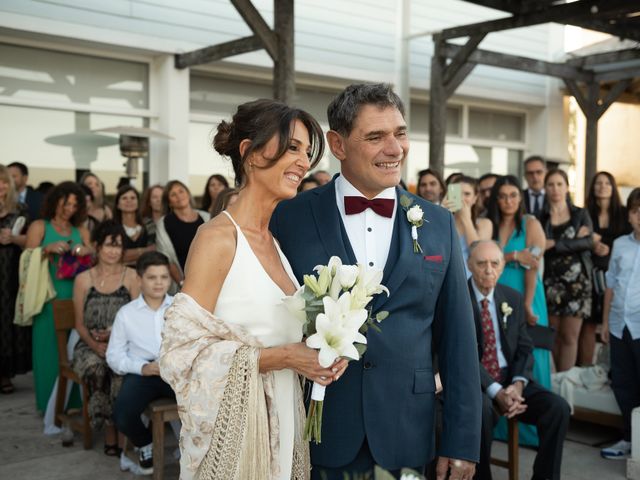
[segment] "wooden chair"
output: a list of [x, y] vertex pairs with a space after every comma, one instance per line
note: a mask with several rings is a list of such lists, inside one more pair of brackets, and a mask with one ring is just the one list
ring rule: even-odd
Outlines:
[[162, 480], [164, 471], [165, 432], [165, 423], [180, 419], [179, 418], [176, 401], [168, 398], [161, 398], [151, 402], [144, 413], [150, 418], [152, 425], [153, 461], [154, 466], [153, 475], [153, 480]]
[[[67, 350], [67, 343], [70, 330], [75, 327], [75, 319], [74, 308], [72, 300], [53, 300], [53, 312], [58, 351], [59, 378], [55, 409], [55, 425], [59, 427], [64, 423], [68, 424], [71, 429], [82, 434], [84, 449], [92, 449], [92, 431], [88, 411], [89, 395], [88, 388], [73, 370], [68, 359]], [[68, 381], [74, 382], [80, 386], [82, 391], [82, 414], [80, 419], [77, 415], [70, 415], [64, 412], [64, 406]]]
[[491, 457], [491, 464], [508, 469], [508, 476], [509, 480], [518, 480], [519, 474], [519, 441], [518, 422], [514, 417], [508, 420], [507, 432], [508, 431], [507, 441], [508, 459], [506, 460]]

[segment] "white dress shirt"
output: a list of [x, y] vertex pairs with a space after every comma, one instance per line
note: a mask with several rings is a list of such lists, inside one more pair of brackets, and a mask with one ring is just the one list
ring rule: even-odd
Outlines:
[[107, 362], [112, 370], [119, 375], [124, 375], [129, 373], [141, 375], [143, 365], [155, 361], [159, 355], [161, 343], [161, 334], [164, 324], [164, 313], [173, 301], [173, 297], [166, 295], [160, 307], [156, 311], [150, 308], [142, 295], [120, 308], [116, 316], [111, 332], [106, 355]]
[[[491, 290], [487, 296], [483, 295], [477, 287], [473, 278], [471, 282], [480, 313], [482, 310], [482, 300], [487, 299], [488, 301], [488, 307], [492, 322], [493, 328], [495, 333], [497, 357], [499, 366], [502, 369], [508, 366], [507, 362], [502, 350], [501, 340], [500, 336], [501, 332], [497, 316], [497, 312], [494, 295], [494, 289]], [[487, 389], [486, 391], [489, 397], [493, 399], [496, 395], [503, 387], [499, 382], [493, 382]], [[529, 381], [525, 378], [520, 376], [513, 376], [512, 383], [516, 381], [522, 381], [525, 387]]]
[[25, 188], [22, 190], [23, 191], [18, 193], [18, 202], [21, 203], [26, 204], [27, 188]]
[[534, 212], [536, 209], [536, 200], [539, 206], [539, 211], [541, 211], [544, 204], [545, 188], [539, 191], [537, 197], [531, 189], [527, 189], [528, 195], [528, 200], [530, 208], [529, 212]]
[[612, 288], [614, 294], [611, 304], [609, 316], [609, 332], [618, 339], [622, 339], [624, 327], [627, 327], [634, 341], [640, 338], [640, 242], [632, 233], [618, 238], [614, 242], [608, 270], [606, 274], [607, 287]]
[[[345, 215], [344, 196], [364, 196], [344, 176], [340, 175], [336, 178], [335, 185], [337, 206], [345, 228], [351, 246], [358, 262], [370, 267], [384, 269], [388, 257], [392, 236], [397, 204], [394, 207], [391, 219], [379, 215], [369, 208], [358, 214]], [[393, 199], [397, 202], [395, 187], [391, 187], [384, 190], [374, 198]]]

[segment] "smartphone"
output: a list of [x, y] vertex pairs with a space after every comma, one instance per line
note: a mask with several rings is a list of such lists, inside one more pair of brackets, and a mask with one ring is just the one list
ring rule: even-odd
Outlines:
[[19, 236], [22, 231], [24, 227], [26, 221], [25, 217], [21, 216], [19, 216], [15, 221], [12, 227], [12, 228], [11, 232], [13, 236]]
[[452, 211], [456, 212], [462, 208], [463, 204], [461, 186], [460, 182], [454, 184], [450, 184], [447, 189], [447, 194], [446, 196], [451, 205]]

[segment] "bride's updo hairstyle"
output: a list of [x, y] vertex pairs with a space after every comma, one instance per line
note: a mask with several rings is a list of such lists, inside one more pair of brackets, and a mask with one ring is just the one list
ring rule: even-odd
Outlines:
[[[311, 151], [309, 155], [309, 159], [312, 169], [322, 157], [324, 150], [324, 140], [322, 130], [319, 124], [309, 113], [274, 100], [266, 99], [258, 99], [239, 106], [230, 123], [223, 121], [218, 125], [216, 134], [213, 141], [213, 146], [218, 153], [231, 159], [235, 175], [235, 183], [238, 188], [246, 184], [246, 162], [252, 153], [262, 150], [276, 134], [278, 138], [278, 147], [276, 153], [269, 159], [269, 164], [263, 168], [270, 168], [284, 155], [289, 147], [294, 121], [299, 119], [309, 131]], [[251, 143], [242, 157], [239, 150], [240, 143], [246, 139], [250, 140]], [[260, 168], [254, 164], [253, 168]]]

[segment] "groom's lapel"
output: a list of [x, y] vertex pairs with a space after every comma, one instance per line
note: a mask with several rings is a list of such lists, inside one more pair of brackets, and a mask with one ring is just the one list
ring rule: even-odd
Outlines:
[[344, 264], [351, 264], [355, 265], [357, 262], [341, 219], [336, 203], [335, 179], [324, 188], [320, 189], [312, 205], [312, 210], [317, 229], [322, 243], [328, 255], [327, 262], [331, 256], [339, 256]]
[[379, 294], [374, 301], [373, 306], [374, 311], [379, 310], [398, 290], [400, 286], [410, 272], [410, 268], [419, 268], [422, 266], [417, 262], [421, 259], [421, 255], [413, 252], [413, 247], [411, 235], [411, 226], [406, 218], [406, 214], [399, 201], [401, 196], [407, 193], [403, 190], [396, 187], [396, 213], [391, 244], [387, 261], [385, 266], [382, 284], [388, 288], [390, 293], [388, 298], [386, 294]]

